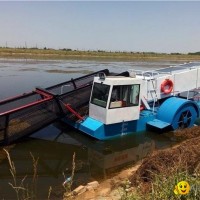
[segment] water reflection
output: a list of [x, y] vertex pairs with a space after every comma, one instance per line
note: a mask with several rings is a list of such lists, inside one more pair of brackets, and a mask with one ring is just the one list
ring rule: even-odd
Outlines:
[[[65, 126], [67, 124], [58, 123], [54, 126], [56, 126], [60, 132], [55, 132], [48, 135], [46, 130], [42, 133], [37, 133], [31, 136], [32, 137], [41, 139], [51, 141], [55, 144], [57, 144], [56, 149], [61, 153], [60, 146], [64, 146], [72, 151], [67, 152], [71, 159], [74, 151], [76, 154], [76, 171], [78, 172], [77, 176], [81, 172], [82, 168], [88, 168], [88, 171], [86, 170], [88, 174], [91, 178], [98, 179], [106, 178], [110, 172], [115, 172], [128, 164], [133, 164], [147, 156], [148, 154], [152, 153], [155, 148], [155, 141], [148, 137], [146, 133], [135, 134], [135, 135], [124, 136], [114, 139], [106, 141], [99, 141], [91, 138], [87, 136], [81, 134], [80, 132], [74, 131]], [[70, 177], [71, 161], [70, 164], [65, 163], [65, 167], [69, 170], [67, 173], [66, 169], [65, 172]], [[81, 151], [77, 152], [77, 149]], [[59, 152], [55, 152], [56, 155]]]
[[120, 138], [105, 142], [96, 141], [96, 142], [91, 143], [89, 139], [87, 138], [81, 138], [80, 135], [77, 137], [80, 137], [82, 142], [84, 139], [84, 142], [87, 147], [87, 151], [88, 161], [90, 166], [90, 170], [91, 176], [97, 179], [105, 178], [109, 175], [111, 175], [111, 172], [116, 172], [126, 166], [130, 164], [133, 164], [145, 157], [153, 151], [155, 147], [155, 145], [154, 141], [149, 138], [148, 138], [143, 134], [139, 135], [131, 136], [123, 136], [123, 138]]
[[[123, 167], [127, 166], [127, 164], [133, 164], [146, 156], [154, 150], [155, 146], [155, 142], [151, 139], [145, 136], [145, 134], [125, 137], [105, 142], [94, 140], [77, 132], [66, 130], [66, 127], [57, 124], [58, 129], [53, 126], [48, 127], [38, 132], [32, 136], [33, 138], [17, 144], [10, 152], [11, 156], [16, 168], [18, 180], [19, 181], [26, 177], [26, 181], [31, 182], [32, 180], [33, 168], [32, 159], [30, 155], [30, 151], [34, 156], [35, 158], [39, 158], [37, 173], [38, 175], [38, 194], [41, 199], [47, 197], [49, 186], [56, 187], [61, 190], [60, 195], [62, 195], [62, 184], [64, 180], [63, 171], [66, 177], [71, 176], [72, 166], [72, 157], [75, 151], [76, 157], [76, 167], [74, 181], [74, 187], [75, 187], [81, 184], [85, 184], [92, 180], [100, 180], [105, 178], [113, 172], [116, 172]], [[1, 188], [0, 186], [1, 197], [7, 199], [15, 198], [14, 190], [12, 190], [8, 183], [13, 181], [9, 169], [7, 160], [4, 160], [0, 166], [0, 170]], [[32, 139], [34, 138], [42, 138], [40, 139]]]
[[[67, 140], [67, 143], [63, 142], [62, 143], [58, 142], [62, 137], [55, 138], [60, 135], [60, 131], [52, 126], [48, 126], [48, 127], [38, 132], [37, 133], [47, 140], [34, 139], [32, 138], [22, 142], [16, 144], [14, 148], [10, 152], [11, 157], [13, 162], [14, 162], [17, 173], [17, 179], [18, 185], [25, 177], [25, 183], [29, 183], [29, 186], [32, 182], [33, 172], [33, 162], [30, 153], [35, 157], [35, 159], [39, 158], [37, 169], [38, 178], [37, 183], [38, 199], [47, 199], [49, 188], [51, 185], [54, 192], [61, 196], [62, 196], [63, 192], [62, 184], [64, 180], [63, 173], [64, 171], [67, 176], [71, 174], [72, 158], [73, 153], [76, 152], [77, 167], [76, 180], [76, 186], [79, 184], [80, 180], [88, 181], [88, 175], [87, 164], [83, 170], [83, 164], [80, 168], [78, 163], [87, 163], [87, 151], [81, 148], [81, 144], [71, 139], [66, 135], [62, 135], [63, 140]], [[8, 183], [14, 183], [9, 169], [8, 161], [6, 159], [1, 162], [0, 167], [0, 197], [7, 199], [17, 199], [14, 191]], [[50, 133], [53, 140], [49, 140], [49, 138], [45, 138], [46, 133]]]
[[[107, 147], [100, 150], [95, 148], [89, 148], [88, 151], [88, 159], [90, 163], [91, 170], [91, 174], [95, 176], [100, 175], [104, 177], [105, 178], [113, 172], [114, 173], [126, 166], [126, 167], [131, 164], [134, 164], [148, 155], [154, 151], [155, 145], [154, 141], [146, 137], [142, 138], [143, 136], [137, 137], [139, 136], [135, 136], [135, 138], [123, 138], [123, 140], [126, 140], [131, 142], [126, 142], [116, 141], [113, 145], [111, 144]], [[119, 147], [120, 148], [115, 148], [115, 147]]]

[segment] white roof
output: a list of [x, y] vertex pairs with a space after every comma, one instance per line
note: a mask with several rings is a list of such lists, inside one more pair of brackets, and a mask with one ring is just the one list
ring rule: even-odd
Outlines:
[[157, 78], [169, 75], [177, 74], [182, 72], [186, 72], [192, 70], [200, 68], [200, 63], [198, 62], [193, 62], [191, 63], [187, 63], [175, 66], [171, 66], [166, 68], [157, 69], [157, 70], [148, 71], [134, 70], [130, 70], [131, 72], [135, 72], [137, 78], [142, 77], [145, 79], [148, 79]]

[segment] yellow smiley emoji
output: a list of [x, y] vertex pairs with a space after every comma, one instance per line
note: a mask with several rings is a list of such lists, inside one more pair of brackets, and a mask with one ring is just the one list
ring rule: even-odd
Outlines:
[[178, 183], [176, 187], [175, 185], [174, 193], [176, 194], [185, 195], [189, 193], [190, 189], [190, 184], [189, 186], [188, 182], [184, 181], [182, 181]]

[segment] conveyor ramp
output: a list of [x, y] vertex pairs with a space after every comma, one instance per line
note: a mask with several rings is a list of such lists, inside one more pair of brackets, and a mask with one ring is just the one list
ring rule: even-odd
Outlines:
[[68, 104], [74, 109], [80, 108], [85, 105], [89, 103], [90, 94], [94, 76], [96, 76], [101, 72], [105, 73], [106, 75], [110, 74], [108, 70], [103, 70], [75, 79], [71, 79], [70, 81], [64, 82], [45, 89], [36, 88], [35, 91], [4, 100], [0, 102], [0, 144], [7, 144], [12, 142], [22, 137], [30, 134], [53, 122], [59, 118], [64, 116], [71, 115], [71, 112], [65, 108], [64, 104]]

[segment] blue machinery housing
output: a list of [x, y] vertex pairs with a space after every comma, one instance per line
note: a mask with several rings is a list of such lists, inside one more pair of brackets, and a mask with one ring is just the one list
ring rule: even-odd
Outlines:
[[194, 126], [195, 121], [199, 116], [199, 107], [197, 103], [193, 101], [179, 98], [175, 97], [171, 97], [166, 100], [159, 108], [156, 112], [152, 112], [152, 110], [145, 110], [141, 111], [140, 116], [141, 117], [137, 120], [119, 123], [107, 125], [101, 122], [90, 117], [86, 117], [83, 122], [71, 122], [64, 119], [65, 122], [77, 129], [89, 135], [90, 136], [100, 140], [110, 139], [111, 138], [128, 134], [137, 134], [144, 131], [151, 130], [161, 132], [172, 130], [176, 130], [178, 128], [186, 128]]

